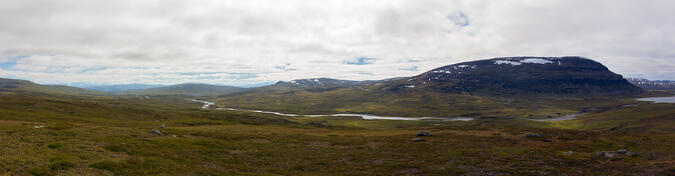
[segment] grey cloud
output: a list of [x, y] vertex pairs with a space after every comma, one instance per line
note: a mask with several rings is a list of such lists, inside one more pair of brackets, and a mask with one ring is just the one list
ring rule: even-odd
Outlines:
[[[213, 83], [260, 83], [311, 77], [330, 77], [361, 80], [413, 75], [437, 67], [462, 61], [500, 56], [525, 55], [557, 56], [568, 55], [582, 55], [599, 60], [615, 72], [661, 79], [675, 79], [675, 34], [675, 21], [670, 19], [675, 13], [670, 8], [675, 6], [675, 2], [663, 0], [645, 1], [617, 0], [583, 1], [577, 0], [527, 1], [440, 0], [352, 1], [223, 1], [211, 0], [195, 2], [178, 0], [100, 1], [74, 0], [4, 0], [0, 4], [0, 58], [31, 56], [17, 61], [13, 69], [0, 70], [0, 77], [16, 77], [46, 83], [90, 82], [123, 83], [142, 82], [167, 84], [190, 81], [194, 76], [176, 74], [206, 72], [255, 73], [256, 77], [213, 76], [197, 81]], [[364, 56], [378, 59], [371, 64], [351, 65], [343, 63]], [[77, 70], [103, 68], [107, 69], [79, 74]]]

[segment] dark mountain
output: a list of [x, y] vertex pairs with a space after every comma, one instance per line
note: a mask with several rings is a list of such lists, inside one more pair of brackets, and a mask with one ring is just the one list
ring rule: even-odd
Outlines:
[[641, 93], [642, 89], [631, 84], [620, 75], [614, 73], [600, 63], [586, 58], [578, 57], [504, 57], [491, 59], [459, 63], [438, 68], [410, 78], [390, 87], [394, 90], [409, 88], [420, 88], [452, 93], [466, 92], [479, 94], [496, 95], [531, 94], [560, 94], [589, 96], [590, 95], [633, 95]]
[[79, 87], [84, 89], [91, 90], [116, 93], [122, 92], [133, 91], [137, 91], [145, 89], [161, 87], [165, 86], [167, 85], [162, 85], [142, 84], [119, 84], [115, 85], [110, 85], [90, 86], [79, 86]]
[[189, 83], [184, 84], [180, 84], [163, 87], [152, 88], [136, 91], [123, 92], [126, 94], [152, 95], [186, 95], [197, 96], [218, 95], [227, 94], [247, 90], [244, 88], [229, 86], [225, 86], [205, 84]]
[[297, 88], [317, 88], [338, 87], [346, 87], [358, 85], [364, 85], [376, 82], [378, 81], [358, 81], [344, 80], [325, 78], [310, 78], [308, 79], [301, 79], [293, 80], [288, 82], [280, 81], [273, 85], [270, 86], [274, 87], [278, 87]]
[[[515, 115], [522, 115], [528, 112], [542, 112], [539, 115], [564, 109], [571, 112], [578, 110], [570, 102], [582, 102], [586, 99], [601, 99], [611, 97], [630, 97], [642, 93], [642, 89], [631, 84], [620, 75], [614, 73], [598, 62], [580, 57], [507, 57], [459, 63], [438, 68], [416, 76], [375, 81], [354, 81], [327, 79], [309, 79], [280, 82], [274, 85], [257, 88], [242, 92], [221, 96], [213, 99], [219, 106], [249, 109], [255, 109], [304, 114], [355, 113], [390, 115], [411, 115], [461, 116], [478, 113], [484, 116], [491, 113], [500, 114], [511, 112]], [[569, 102], [564, 106], [558, 102]], [[520, 112], [513, 109], [526, 110]]]
[[10, 79], [0, 78], [0, 92], [11, 92], [34, 93], [46, 94], [63, 95], [101, 95], [106, 93], [96, 91], [92, 91], [68, 86], [58, 85], [42, 85], [31, 82], [26, 80]]
[[675, 81], [671, 80], [650, 80], [642, 78], [627, 78], [628, 81], [633, 84], [644, 89], [651, 90], [675, 90]]
[[269, 89], [280, 88], [297, 88], [310, 90], [372, 85], [377, 84], [384, 84], [387, 89], [391, 91], [414, 88], [449, 93], [460, 93], [465, 92], [474, 94], [495, 95], [540, 94], [593, 95], [633, 95], [641, 93], [643, 90], [631, 84], [620, 75], [614, 73], [600, 63], [583, 57], [505, 57], [466, 62], [440, 67], [419, 75], [407, 78], [397, 78], [374, 81], [354, 81], [323, 78], [300, 79], [287, 82], [281, 81], [274, 85], [265, 87]]

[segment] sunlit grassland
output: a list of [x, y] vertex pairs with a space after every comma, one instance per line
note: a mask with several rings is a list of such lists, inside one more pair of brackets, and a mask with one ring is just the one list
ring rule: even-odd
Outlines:
[[549, 122], [552, 127], [570, 129], [595, 130], [616, 130], [629, 129], [644, 132], [671, 132], [675, 131], [675, 105], [663, 103], [664, 104], [656, 104], [645, 102], [643, 102], [623, 107], [619, 107], [606, 111], [598, 113], [591, 113], [577, 119], [564, 121], [553, 122]]
[[216, 97], [204, 97], [208, 100], [216, 102], [218, 107], [228, 107], [244, 109], [251, 109], [300, 114], [325, 114], [346, 113], [369, 114], [385, 116], [414, 117], [432, 116], [437, 117], [512, 117], [535, 118], [548, 118], [561, 116], [573, 113], [603, 109], [637, 103], [633, 98], [619, 97], [547, 95], [536, 94], [526, 95], [497, 96], [493, 95], [476, 95], [468, 93], [448, 93], [411, 89], [394, 91], [386, 90], [376, 86], [365, 86], [328, 89], [321, 91], [302, 89], [261, 90]]
[[[289, 117], [238, 111], [204, 110], [199, 103], [186, 101], [184, 97], [105, 97], [85, 98], [51, 97], [7, 94], [0, 97], [0, 171], [0, 175], [401, 175], [483, 175], [487, 174], [528, 175], [566, 174], [575, 175], [651, 174], [667, 175], [672, 173], [675, 154], [673, 150], [673, 105], [644, 103], [637, 107], [613, 108], [591, 113], [576, 120], [560, 122], [536, 122], [517, 119], [524, 111], [514, 110], [513, 116], [494, 118], [483, 117], [468, 122], [364, 120], [356, 117]], [[614, 161], [596, 157], [592, 153], [607, 150], [617, 150], [624, 148], [640, 155]], [[411, 142], [417, 131], [429, 131], [435, 135], [420, 142]], [[618, 100], [607, 103], [607, 107], [612, 107], [631, 100]], [[527, 132], [540, 134], [542, 138], [526, 138]], [[150, 129], [158, 129], [166, 135], [152, 134]], [[646, 127], [655, 127], [659, 131], [641, 130]], [[573, 155], [564, 155], [564, 151], [574, 151]], [[509, 110], [508, 105], [497, 105]], [[45, 128], [33, 128], [42, 124]], [[164, 123], [168, 128], [159, 128]]]

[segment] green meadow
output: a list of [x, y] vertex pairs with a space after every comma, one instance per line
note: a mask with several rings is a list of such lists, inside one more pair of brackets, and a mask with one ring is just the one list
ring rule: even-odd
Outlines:
[[[357, 117], [288, 117], [250, 112], [201, 109], [201, 103], [186, 101], [186, 97], [172, 96], [145, 98], [133, 96], [51, 96], [22, 93], [2, 93], [0, 97], [0, 169], [0, 175], [552, 175], [675, 175], [675, 129], [675, 104], [654, 104], [627, 99], [599, 99], [588, 104], [577, 103], [566, 108], [559, 108], [542, 103], [511, 101], [520, 106], [542, 104], [547, 109], [538, 111], [534, 108], [513, 108], [504, 104], [498, 106], [502, 115], [491, 109], [485, 110], [472, 121], [418, 121], [364, 120]], [[550, 122], [538, 122], [520, 119], [524, 115], [574, 112], [579, 109], [592, 107], [597, 109], [574, 120]], [[608, 158], [595, 153], [603, 151], [615, 151], [624, 149], [637, 155], [618, 155]], [[390, 110], [397, 107], [359, 106], [348, 111], [375, 112], [379, 109]], [[572, 99], [551, 100], [547, 103], [580, 102]], [[416, 137], [416, 133], [421, 131], [432, 132], [433, 136]], [[468, 113], [455, 109], [449, 109], [445, 115]], [[290, 112], [318, 113], [323, 111], [303, 111], [299, 110]], [[151, 133], [152, 128], [161, 131], [162, 135]], [[471, 103], [481, 102], [479, 98], [472, 98]], [[265, 109], [267, 105], [258, 106], [247, 107]], [[411, 112], [403, 108], [395, 113]], [[420, 138], [424, 141], [413, 142], [412, 138]], [[455, 97], [442, 97], [437, 100], [451, 99]], [[540, 137], [526, 137], [536, 133]], [[456, 100], [467, 100], [459, 95]], [[418, 101], [412, 96], [409, 101]]]

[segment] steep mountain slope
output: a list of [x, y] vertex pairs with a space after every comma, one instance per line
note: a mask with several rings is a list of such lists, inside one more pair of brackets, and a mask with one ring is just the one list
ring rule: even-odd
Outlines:
[[196, 96], [219, 95], [231, 93], [247, 90], [244, 88], [229, 86], [224, 86], [204, 84], [187, 83], [185, 84], [180, 84], [163, 87], [152, 88], [143, 90], [125, 92], [125, 94], [155, 95], [187, 95]]
[[12, 92], [35, 93], [45, 94], [66, 95], [101, 95], [106, 93], [101, 92], [93, 91], [72, 87], [60, 85], [42, 85], [31, 82], [26, 80], [10, 79], [0, 78], [0, 92]]

